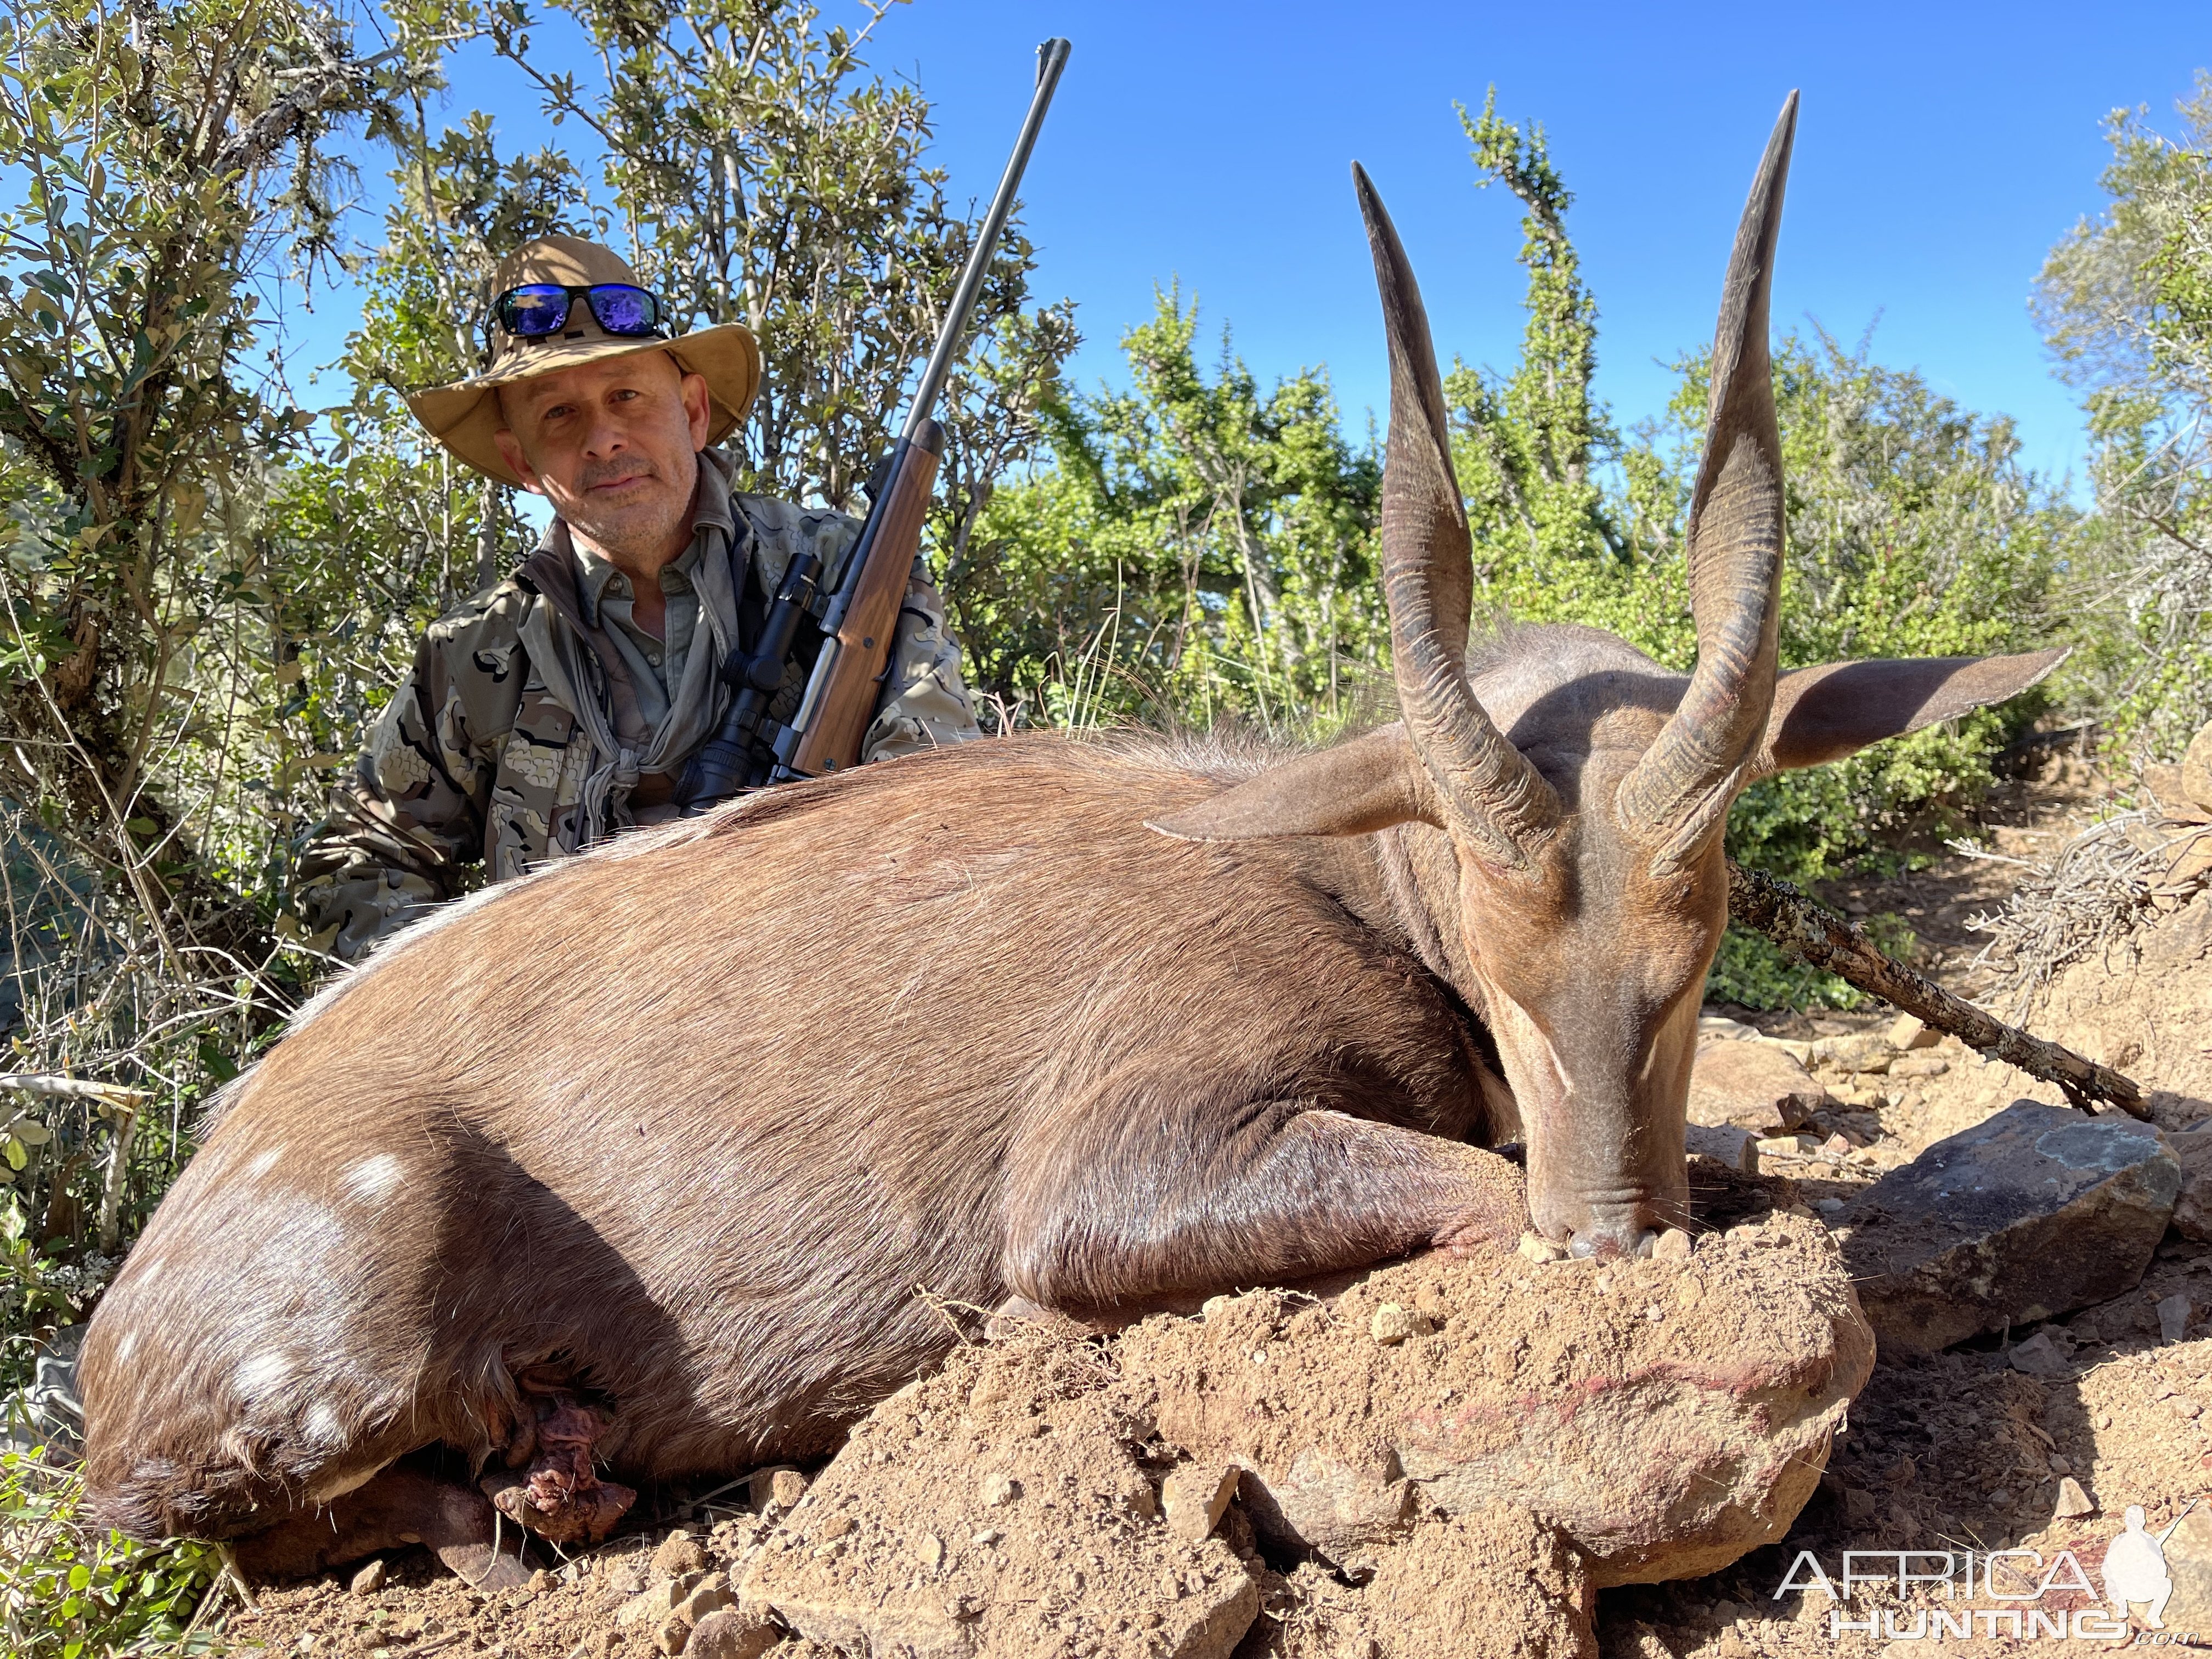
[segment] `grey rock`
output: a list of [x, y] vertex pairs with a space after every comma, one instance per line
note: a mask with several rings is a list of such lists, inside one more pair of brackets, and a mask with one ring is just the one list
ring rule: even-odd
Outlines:
[[1689, 1095], [1689, 1122], [1711, 1127], [1733, 1127], [1754, 1131], [1796, 1128], [1827, 1100], [1826, 1091], [1793, 1057], [1777, 1045], [1755, 1041], [1724, 1040], [1701, 1042], [1695, 1059]]
[[2013, 1368], [2027, 1374], [2048, 1379], [2063, 1379], [2072, 1376], [2073, 1367], [2069, 1357], [2052, 1339], [2048, 1331], [2041, 1331], [2010, 1349], [2007, 1357]]
[[2182, 1173], [2181, 1189], [2172, 1217], [2172, 1226], [2185, 1237], [2197, 1243], [2212, 1243], [2212, 1120], [2168, 1137], [2168, 1147], [2179, 1161]]
[[2193, 1310], [2186, 1293], [2176, 1292], [2156, 1302], [2155, 1309], [2161, 1340], [2171, 1345], [2184, 1340]]
[[1711, 1158], [1730, 1169], [1754, 1174], [1759, 1170], [1757, 1137], [1751, 1130], [1732, 1127], [1714, 1127], [1692, 1123], [1686, 1129], [1686, 1150], [1690, 1155]]
[[1844, 1249], [1863, 1309], [1885, 1353], [1896, 1357], [1930, 1354], [1978, 1334], [2046, 1319], [2121, 1295], [2138, 1283], [2172, 1215], [2180, 1185], [2180, 1166], [2152, 1126], [2021, 1101], [1965, 1132], [1938, 1142], [1851, 1200], [1835, 1219], [1850, 1231]]
[[374, 1595], [383, 1588], [388, 1579], [388, 1568], [382, 1558], [370, 1561], [356, 1572], [349, 1583], [349, 1591], [353, 1595], [364, 1597]]

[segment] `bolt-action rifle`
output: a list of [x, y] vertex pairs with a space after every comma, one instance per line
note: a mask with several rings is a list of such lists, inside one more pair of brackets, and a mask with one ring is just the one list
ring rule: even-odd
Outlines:
[[[932, 416], [972, 315], [1049, 101], [1071, 50], [1068, 40], [1055, 38], [1041, 44], [1035, 96], [989, 210], [981, 225], [898, 440], [871, 482], [869, 513], [834, 588], [823, 588], [821, 562], [809, 552], [793, 556], [751, 649], [732, 648], [719, 671], [734, 695], [723, 722], [684, 769], [673, 795], [690, 817], [741, 791], [855, 766], [889, 667], [894, 635], [943, 452], [944, 429]], [[787, 725], [769, 718], [802, 618], [813, 617], [824, 637], [799, 704]]]

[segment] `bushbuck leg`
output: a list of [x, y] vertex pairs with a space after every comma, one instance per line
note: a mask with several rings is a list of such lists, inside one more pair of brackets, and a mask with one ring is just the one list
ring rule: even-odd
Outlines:
[[519, 1553], [524, 1540], [520, 1528], [507, 1526], [514, 1540], [507, 1549], [498, 1547], [501, 1529], [493, 1506], [481, 1493], [404, 1465], [385, 1468], [356, 1490], [234, 1542], [238, 1568], [252, 1582], [310, 1576], [337, 1565], [418, 1543], [428, 1546], [445, 1565], [471, 1584], [488, 1589], [511, 1589], [526, 1582], [531, 1569]]
[[1527, 1224], [1522, 1175], [1509, 1160], [1460, 1142], [1331, 1110], [1313, 1099], [1258, 1101], [1225, 1108], [1217, 1100], [1136, 1109], [1118, 1092], [1111, 1104], [1063, 1116], [1018, 1147], [1010, 1165], [1005, 1280], [1021, 1298], [1077, 1316], [1103, 1315], [1236, 1286], [1291, 1282], [1365, 1267], [1431, 1246], [1463, 1252], [1514, 1241]]

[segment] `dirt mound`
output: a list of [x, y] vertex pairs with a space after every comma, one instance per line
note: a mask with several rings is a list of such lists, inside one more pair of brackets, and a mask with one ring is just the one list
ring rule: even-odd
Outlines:
[[1813, 1489], [1848, 1401], [1872, 1366], [1872, 1344], [1833, 1246], [1811, 1217], [1782, 1215], [1637, 1262], [1426, 1260], [1373, 1273], [1333, 1302], [1273, 1290], [1215, 1298], [1198, 1318], [1158, 1316], [1100, 1346], [1061, 1326], [1028, 1327], [1003, 1344], [967, 1350], [875, 1411], [743, 1573], [738, 1599], [800, 1635], [861, 1654], [1013, 1656], [1059, 1652], [1212, 1659], [1246, 1640], [1266, 1602], [1257, 1651], [1292, 1653], [1366, 1641], [1376, 1653], [1431, 1653], [1448, 1629], [1463, 1652], [1586, 1651], [1594, 1584], [1704, 1573], [1781, 1535]]
[[1163, 1520], [1160, 1486], [1175, 1455], [1154, 1436], [1150, 1389], [1123, 1374], [1107, 1352], [1069, 1330], [1029, 1327], [1002, 1345], [958, 1351], [940, 1370], [878, 1406], [747, 1568], [738, 1585], [741, 1603], [767, 1608], [797, 1634], [856, 1653], [1021, 1656], [1063, 1652], [1164, 1656], [1164, 1659], [1218, 1659], [1235, 1647], [1258, 1613], [1257, 1559], [1217, 1536], [1185, 1537]]
[[[1109, 1340], [1061, 1322], [1023, 1323], [969, 1347], [874, 1410], [814, 1481], [756, 1481], [767, 1510], [659, 1540], [621, 1540], [509, 1595], [483, 1596], [412, 1567], [391, 1586], [356, 1595], [334, 1581], [270, 1594], [233, 1632], [297, 1650], [372, 1658], [492, 1649], [520, 1659], [698, 1651], [714, 1659], [795, 1658], [802, 1651], [1012, 1659], [1046, 1655], [1214, 1659], [1237, 1655], [1593, 1655], [1596, 1584], [1707, 1571], [1781, 1535], [1812, 1491], [1873, 1351], [1834, 1246], [1807, 1211], [1698, 1238], [1672, 1235], [1660, 1259], [1607, 1264], [1506, 1254], [1461, 1262], [1432, 1258], [1376, 1272], [1331, 1302], [1274, 1290], [1216, 1298], [1198, 1317], [1156, 1316]], [[1726, 1192], [1752, 1204], [1786, 1184], [1737, 1182]]]
[[1468, 1513], [1501, 1502], [1528, 1511], [1572, 1537], [1601, 1584], [1698, 1576], [1780, 1535], [1811, 1491], [1846, 1407], [1872, 1368], [1872, 1345], [1833, 1244], [1811, 1217], [1783, 1215], [1695, 1242], [1679, 1235], [1670, 1260], [1456, 1263], [1432, 1258], [1372, 1273], [1328, 1306], [1271, 1291], [1215, 1302], [1204, 1320], [1150, 1320], [1119, 1342], [1121, 1364], [1153, 1379], [1161, 1433], [1194, 1459], [1239, 1466], [1252, 1518], [1269, 1541], [1352, 1567], [1370, 1547], [1402, 1536], [1424, 1512]]

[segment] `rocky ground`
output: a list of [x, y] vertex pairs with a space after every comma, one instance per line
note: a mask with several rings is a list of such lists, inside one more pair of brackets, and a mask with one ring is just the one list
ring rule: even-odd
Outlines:
[[[371, 1659], [487, 1653], [529, 1659], [689, 1652], [702, 1659], [907, 1654], [1603, 1655], [1607, 1659], [2023, 1651], [2065, 1628], [2093, 1644], [2212, 1643], [2212, 895], [2059, 974], [2029, 1023], [2151, 1085], [2156, 1131], [2063, 1109], [2057, 1091], [1899, 1023], [1888, 1009], [1780, 1018], [1712, 1009], [1697, 1098], [1698, 1233], [1636, 1265], [1548, 1261], [1539, 1248], [1486, 1263], [1391, 1268], [1327, 1305], [1271, 1291], [1216, 1302], [1201, 1318], [1153, 1320], [1110, 1343], [1030, 1327], [971, 1349], [874, 1414], [827, 1469], [769, 1471], [721, 1493], [648, 1493], [633, 1532], [501, 1595], [477, 1595], [415, 1552], [342, 1578], [267, 1590], [223, 1622], [236, 1644]], [[2022, 865], [1953, 854], [1893, 881], [1849, 884], [1823, 896], [1857, 915], [1899, 915], [1921, 937], [1923, 970], [1977, 994], [1969, 918], [2002, 901]], [[2175, 1591], [2160, 1631], [2097, 1624], [2102, 1564], [2132, 1504], [2164, 1547]], [[2046, 857], [2099, 808], [2095, 792], [2066, 776], [1997, 801], [1978, 841], [2007, 860]], [[1854, 1378], [1847, 1275], [1881, 1341], [1878, 1358], [1820, 1469], [1829, 1398]], [[1862, 1582], [1832, 1601], [1847, 1552]]]

